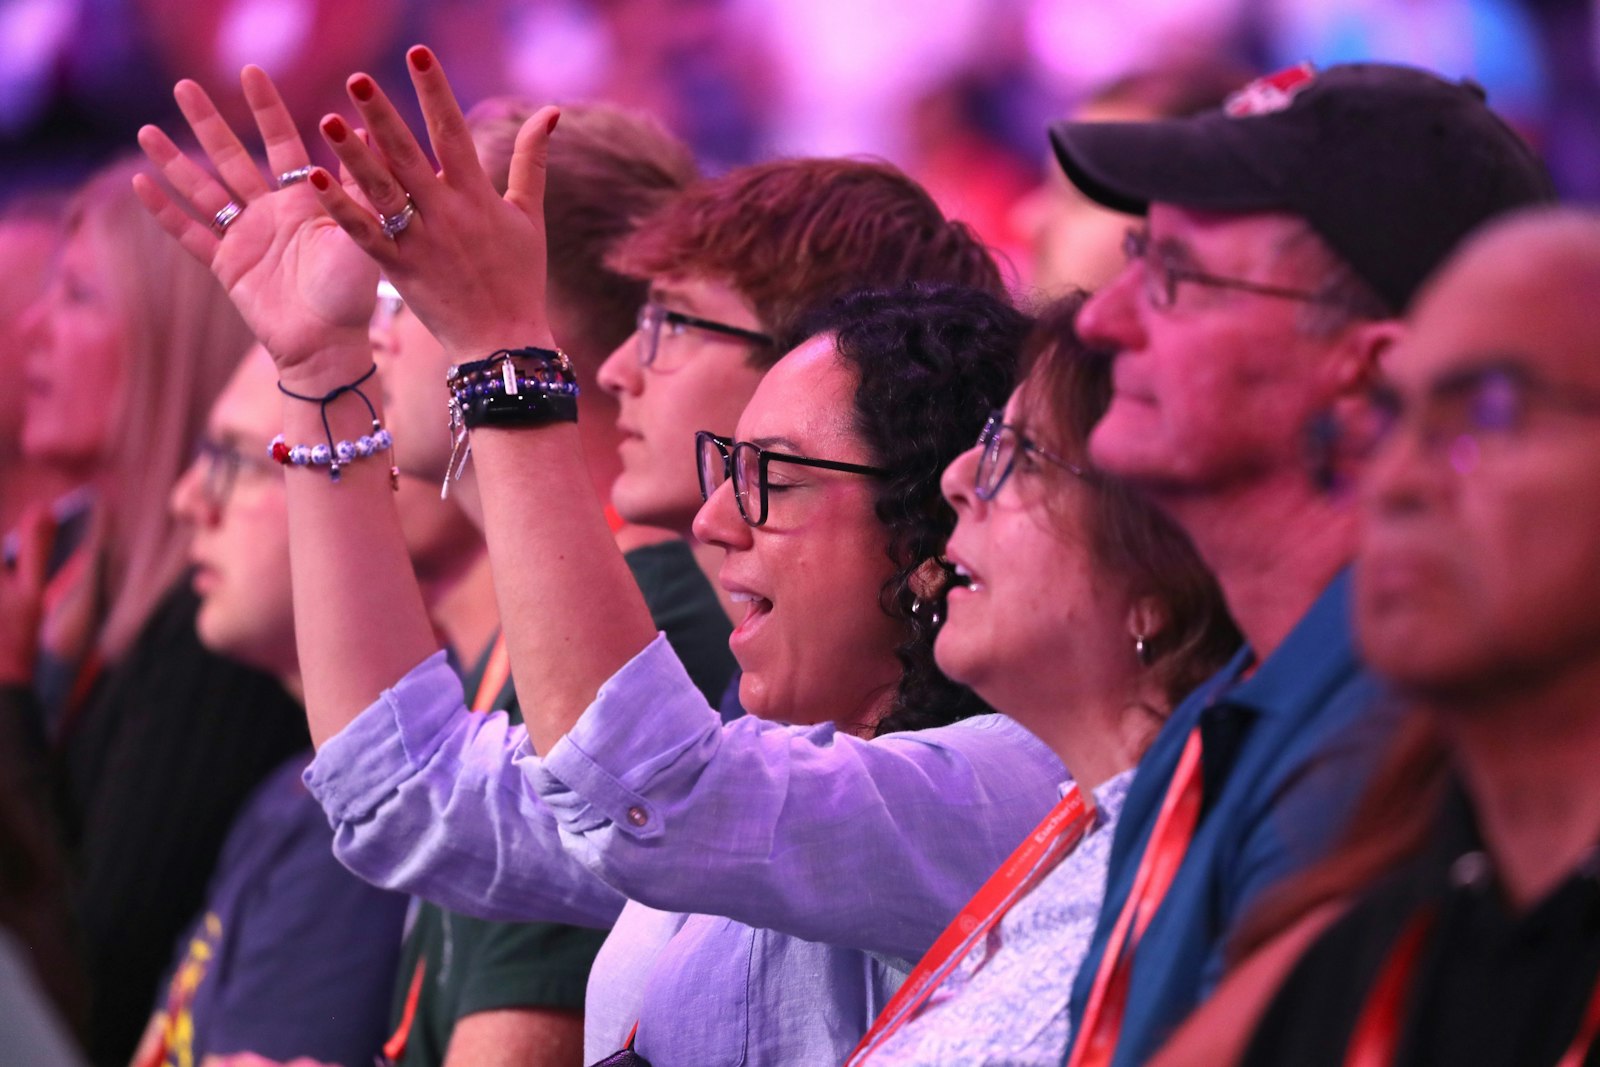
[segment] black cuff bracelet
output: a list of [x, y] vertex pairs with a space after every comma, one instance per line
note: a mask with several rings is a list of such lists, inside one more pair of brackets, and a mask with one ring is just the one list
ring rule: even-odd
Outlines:
[[450, 408], [452, 427], [472, 429], [482, 426], [537, 426], [557, 422], [576, 422], [578, 387], [570, 359], [563, 352], [539, 347], [497, 351], [486, 359], [453, 366], [446, 380], [451, 394]]

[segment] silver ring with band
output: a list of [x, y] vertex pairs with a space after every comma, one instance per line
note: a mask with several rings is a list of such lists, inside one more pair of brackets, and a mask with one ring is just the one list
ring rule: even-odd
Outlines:
[[408, 194], [404, 207], [398, 212], [392, 215], [379, 214], [379, 224], [386, 237], [393, 240], [409, 226], [416, 213], [416, 207], [414, 202]]
[[217, 211], [212, 220], [213, 227], [219, 236], [224, 235], [228, 227], [239, 217], [243, 210], [243, 206], [236, 201], [230, 200], [224, 207]]
[[282, 189], [307, 180], [315, 168], [309, 164], [280, 174], [277, 178], [278, 189]]

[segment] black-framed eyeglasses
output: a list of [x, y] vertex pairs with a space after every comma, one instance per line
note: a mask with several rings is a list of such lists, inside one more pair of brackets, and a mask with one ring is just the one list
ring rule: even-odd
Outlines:
[[201, 499], [211, 509], [219, 511], [227, 504], [241, 469], [246, 467], [261, 472], [280, 472], [280, 466], [265, 456], [247, 455], [235, 446], [205, 436], [197, 443], [194, 462], [199, 466]]
[[977, 441], [981, 452], [974, 479], [974, 493], [980, 500], [988, 502], [993, 500], [1012, 472], [1019, 452], [1040, 458], [1081, 478], [1087, 478], [1088, 474], [1082, 467], [1039, 446], [1014, 425], [1004, 422], [1002, 410], [994, 410], [990, 415]]
[[1148, 231], [1131, 227], [1124, 236], [1123, 251], [1128, 262], [1141, 264], [1144, 297], [1151, 307], [1162, 311], [1175, 306], [1179, 282], [1185, 281], [1214, 288], [1226, 289], [1310, 303], [1331, 303], [1337, 300], [1327, 294], [1307, 290], [1264, 284], [1216, 275], [1183, 265], [1153, 249]]
[[737, 506], [745, 522], [754, 528], [763, 525], [768, 517], [769, 464], [778, 462], [875, 477], [887, 477], [890, 472], [881, 468], [770, 451], [750, 442], [741, 442], [706, 431], [698, 431], [695, 436], [697, 468], [703, 500], [708, 498], [731, 477]]
[[636, 325], [638, 334], [637, 357], [642, 367], [661, 367], [661, 350], [663, 334], [669, 339], [678, 337], [687, 329], [693, 328], [740, 340], [756, 346], [770, 347], [775, 344], [774, 338], [766, 334], [670, 310], [655, 301], [647, 301], [638, 311]]
[[1390, 383], [1380, 383], [1368, 391], [1368, 402], [1354, 414], [1338, 419], [1336, 427], [1342, 454], [1364, 459], [1394, 439], [1401, 428], [1412, 425], [1426, 455], [1447, 456], [1452, 468], [1462, 475], [1476, 466], [1484, 449], [1521, 436], [1536, 417], [1553, 413], [1600, 418], [1600, 390], [1548, 380], [1513, 358], [1492, 357], [1441, 375], [1419, 397], [1408, 397]]

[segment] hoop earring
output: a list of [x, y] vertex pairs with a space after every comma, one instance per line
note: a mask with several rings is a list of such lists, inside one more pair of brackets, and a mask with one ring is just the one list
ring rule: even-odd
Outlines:
[[1135, 634], [1134, 649], [1137, 661], [1143, 666], [1149, 666], [1152, 659], [1150, 647], [1146, 637], [1142, 634]]

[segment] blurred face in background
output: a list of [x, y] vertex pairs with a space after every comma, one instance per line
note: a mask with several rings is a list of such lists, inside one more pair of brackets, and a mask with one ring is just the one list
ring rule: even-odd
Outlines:
[[[1056, 298], [1077, 289], [1096, 290], [1116, 276], [1123, 267], [1122, 240], [1128, 226], [1138, 220], [1095, 203], [1070, 183], [1054, 157], [1045, 161], [1045, 179], [1013, 208], [1013, 228], [1027, 239], [1031, 253], [1032, 285], [1043, 297]], [[1076, 121], [1107, 122], [1147, 121], [1156, 117], [1152, 110], [1130, 103], [1088, 104], [1071, 117]]]
[[206, 647], [284, 678], [296, 670], [284, 468], [267, 457], [267, 443], [282, 429], [282, 404], [275, 387], [277, 374], [269, 355], [259, 346], [249, 352], [214, 406], [199, 454], [173, 489], [171, 505], [174, 514], [193, 528], [190, 552], [194, 588], [201, 601], [196, 630]]
[[6, 253], [0, 260], [0, 456], [15, 456], [20, 448], [27, 394], [26, 367], [30, 352], [39, 342], [44, 315], [34, 310], [51, 275], [51, 260], [58, 243], [57, 227], [44, 220], [17, 219], [0, 222], [0, 246]]
[[395, 455], [403, 472], [437, 484], [444, 478], [451, 448], [445, 380], [450, 365], [443, 348], [387, 283], [382, 283], [369, 334], [383, 403], [384, 422], [396, 439]]
[[[195, 590], [202, 600], [196, 628], [207, 647], [284, 678], [297, 673], [284, 468], [267, 456], [268, 443], [282, 430], [282, 401], [276, 389], [277, 373], [265, 350], [257, 346], [248, 354], [213, 408], [204, 443], [172, 492], [172, 512], [193, 528], [190, 555]], [[482, 549], [475, 532], [455, 506], [440, 500], [436, 484], [403, 474], [396, 499], [406, 543], [420, 577], [444, 571], [466, 551]], [[321, 470], [294, 470], [290, 476], [327, 476]]]
[[126, 323], [113, 283], [86, 227], [79, 226], [70, 233], [44, 296], [25, 317], [24, 331], [36, 335], [26, 365], [26, 410], [23, 427], [23, 451], [27, 458], [89, 476], [101, 463], [114, 428], [125, 383], [127, 352]]

